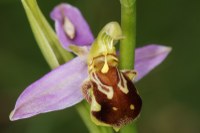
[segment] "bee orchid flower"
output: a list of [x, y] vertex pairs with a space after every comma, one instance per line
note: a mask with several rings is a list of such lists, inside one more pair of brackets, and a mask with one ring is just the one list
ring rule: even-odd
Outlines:
[[[117, 26], [115, 21], [107, 25], [111, 26], [105, 30], [105, 28], [100, 32], [96, 40], [94, 41], [93, 35], [87, 23], [78, 9], [68, 4], [61, 4], [54, 8], [54, 9], [51, 13], [51, 17], [55, 22], [55, 27], [57, 35], [61, 43], [66, 50], [72, 51], [79, 56], [66, 63], [58, 67], [47, 74], [27, 87], [22, 93], [17, 100], [14, 110], [10, 113], [10, 120], [14, 121], [15, 120], [27, 118], [43, 113], [64, 109], [72, 106], [82, 101], [84, 98], [91, 104], [93, 111], [99, 109], [96, 105], [94, 100], [92, 96], [94, 92], [81, 90], [81, 87], [87, 85], [85, 81], [90, 77], [94, 78], [95, 83], [100, 82], [93, 74], [97, 71], [97, 76], [100, 76], [102, 74], [106, 74], [116, 72], [120, 78], [125, 80], [128, 76], [124, 76], [127, 71], [118, 70], [117, 65], [114, 61], [118, 61], [116, 55], [115, 50], [113, 46], [114, 42], [120, 39], [120, 35], [118, 36], [119, 31], [115, 28], [121, 29]], [[149, 45], [136, 49], [135, 54], [135, 71], [137, 71], [137, 77], [133, 78], [130, 78], [132, 82], [137, 82], [146, 75], [163, 61], [171, 51], [171, 48], [166, 46], [153, 44], [149, 44]], [[114, 94], [109, 94], [105, 92], [108, 98], [108, 99], [114, 97]], [[104, 33], [111, 36], [111, 39], [103, 34], [100, 33]], [[134, 110], [135, 105], [131, 105], [130, 109]], [[134, 91], [134, 95], [140, 99], [137, 93]], [[127, 90], [122, 87], [122, 90], [125, 94]], [[99, 60], [92, 60], [98, 56]], [[112, 108], [114, 111], [118, 109], [114, 107]], [[96, 115], [94, 119], [98, 119]], [[109, 125], [115, 126], [117, 125], [111, 124]], [[101, 84], [100, 86], [106, 87]], [[114, 23], [115, 27], [112, 27]], [[108, 122], [107, 118], [105, 121]], [[138, 106], [138, 107], [140, 111], [140, 107]], [[70, 45], [75, 44], [77, 45]]]

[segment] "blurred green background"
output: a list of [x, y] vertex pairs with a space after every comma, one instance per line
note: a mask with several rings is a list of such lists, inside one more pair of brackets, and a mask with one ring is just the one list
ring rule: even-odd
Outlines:
[[[200, 65], [200, 7], [199, 9], [200, 1], [196, 0], [137, 0], [137, 47], [147, 44], [152, 43], [168, 45], [173, 47], [173, 51], [164, 63], [163, 63], [138, 83], [136, 85], [139, 89], [141, 95], [143, 99], [143, 108], [140, 118], [137, 122], [139, 133], [200, 133], [200, 89], [199, 85], [200, 75], [199, 71]], [[18, 0], [0, 0], [0, 133], [71, 133], [69, 132], [81, 133], [88, 132], [85, 126], [76, 111], [74, 107], [60, 111], [44, 114], [32, 118], [14, 122], [10, 122], [8, 118], [10, 112], [14, 107], [16, 99], [26, 86], [39, 78], [50, 70], [43, 57], [35, 41], [23, 9], [21, 2]], [[49, 13], [54, 6], [62, 2], [67, 2], [76, 6], [80, 9], [90, 25], [95, 36], [102, 27], [108, 22], [114, 20], [120, 21], [120, 7], [119, 0], [70, 0], [66, 1], [58, 0], [38, 0], [40, 7], [51, 24], [53, 24], [49, 17]]]

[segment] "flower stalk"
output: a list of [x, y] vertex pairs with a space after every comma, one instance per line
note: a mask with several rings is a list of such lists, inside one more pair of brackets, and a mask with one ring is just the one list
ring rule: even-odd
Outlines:
[[121, 4], [121, 26], [124, 37], [125, 38], [121, 40], [120, 45], [120, 69], [132, 69], [134, 66], [135, 51], [136, 39], [136, 0], [120, 0]]
[[[120, 45], [120, 69], [133, 69], [134, 67], [135, 52], [136, 40], [136, 0], [120, 0], [121, 6], [121, 26], [124, 37], [125, 38], [121, 40]], [[137, 133], [136, 127], [134, 124], [136, 123], [131, 123], [133, 124], [128, 125], [121, 129], [120, 133]]]

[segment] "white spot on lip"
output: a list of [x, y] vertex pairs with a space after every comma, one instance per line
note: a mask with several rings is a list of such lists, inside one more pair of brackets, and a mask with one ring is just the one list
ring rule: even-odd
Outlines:
[[113, 107], [111, 108], [115, 111], [119, 110], [117, 109], [119, 108]]

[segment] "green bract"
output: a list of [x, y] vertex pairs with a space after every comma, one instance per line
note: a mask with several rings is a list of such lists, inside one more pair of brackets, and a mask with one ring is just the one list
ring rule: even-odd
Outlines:
[[60, 43], [55, 33], [49, 24], [40, 10], [37, 4], [36, 0], [22, 0], [23, 5], [30, 23], [31, 27], [37, 42], [47, 62], [51, 68], [55, 68], [67, 61], [73, 58], [73, 55], [61, 47]]

